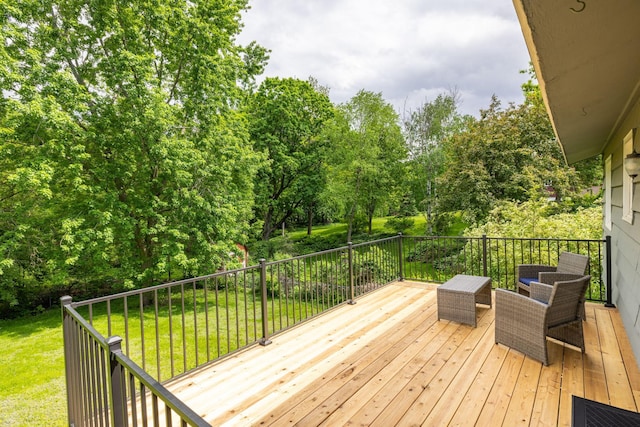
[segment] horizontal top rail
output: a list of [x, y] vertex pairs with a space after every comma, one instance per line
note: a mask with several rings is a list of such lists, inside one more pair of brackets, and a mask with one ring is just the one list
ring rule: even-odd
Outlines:
[[241, 273], [247, 271], [256, 270], [260, 268], [259, 264], [258, 265], [246, 267], [214, 273], [207, 275], [184, 279], [165, 283], [139, 289], [117, 293], [118, 294], [108, 295], [71, 303], [73, 307], [81, 307], [87, 305], [110, 301], [114, 299], [132, 296], [136, 296], [142, 293], [152, 292], [156, 290], [160, 290], [185, 284], [207, 280], [223, 276], [228, 276]]
[[[451, 240], [497, 240], [520, 241], [531, 241], [542, 242], [546, 241], [561, 242], [584, 243], [593, 242], [605, 243], [606, 239], [586, 239], [564, 238], [527, 237], [495, 237], [483, 235], [481, 236], [442, 236], [438, 235], [434, 236], [413, 236], [403, 235], [402, 238], [412, 239], [435, 240], [440, 240], [444, 239]], [[398, 237], [391, 237], [387, 239], [394, 239]]]
[[368, 242], [364, 242], [356, 244], [353, 244], [352, 247], [355, 248], [366, 246], [371, 246], [369, 245], [383, 243], [399, 239], [401, 236], [397, 235], [399, 236], [394, 236], [382, 239], [380, 239]]

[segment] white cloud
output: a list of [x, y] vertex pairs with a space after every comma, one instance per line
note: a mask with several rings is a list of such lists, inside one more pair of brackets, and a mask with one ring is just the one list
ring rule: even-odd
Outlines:
[[522, 101], [520, 85], [526, 79], [518, 71], [527, 68], [529, 59], [513, 6], [503, 0], [399, 0], [392, 2], [385, 0], [254, 0], [243, 19], [245, 28], [238, 41], [245, 44], [253, 39], [273, 52], [264, 76], [295, 77], [303, 79], [313, 75], [322, 84], [331, 87], [330, 97], [337, 103], [347, 101], [361, 89], [379, 92], [401, 112], [404, 105], [415, 107], [425, 99], [429, 100], [455, 86], [462, 96], [461, 112], [475, 115], [488, 105], [494, 92], [504, 103]]

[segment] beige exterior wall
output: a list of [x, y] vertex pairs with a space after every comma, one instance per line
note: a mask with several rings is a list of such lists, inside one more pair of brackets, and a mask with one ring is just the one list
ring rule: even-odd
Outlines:
[[[640, 182], [634, 183], [633, 202], [633, 224], [623, 220], [623, 178], [625, 173], [623, 165], [623, 140], [632, 128], [640, 128], [640, 102], [635, 104], [630, 114], [623, 118], [622, 123], [618, 129], [608, 142], [603, 153], [603, 160], [611, 154], [611, 174], [612, 207], [611, 216], [612, 228], [610, 232], [603, 226], [605, 233], [612, 235], [612, 278], [613, 296], [612, 300], [619, 310], [637, 359], [640, 360]], [[636, 135], [635, 150], [640, 151], [640, 135]], [[635, 180], [640, 181], [640, 177]]]

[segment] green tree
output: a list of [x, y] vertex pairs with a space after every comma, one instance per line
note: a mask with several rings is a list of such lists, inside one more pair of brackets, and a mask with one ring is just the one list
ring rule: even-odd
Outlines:
[[310, 83], [296, 79], [266, 78], [252, 99], [249, 108], [250, 131], [255, 149], [263, 154], [267, 161], [260, 169], [256, 179], [256, 218], [263, 220], [261, 238], [266, 241], [278, 225], [284, 223], [301, 209], [312, 212], [317, 196], [324, 184], [324, 179], [322, 166], [325, 153], [323, 141], [319, 138], [324, 124], [333, 115], [333, 107], [326, 94], [318, 92]]
[[406, 158], [406, 149], [399, 124], [399, 117], [391, 105], [385, 102], [380, 93], [374, 93], [361, 90], [348, 102], [338, 107], [338, 117], [328, 129], [327, 136], [331, 142], [331, 155], [328, 175], [330, 182], [326, 197], [335, 205], [340, 206], [348, 224], [348, 235], [346, 239], [351, 240], [355, 220], [359, 214], [367, 221], [369, 232], [371, 234], [372, 219], [377, 212], [386, 212], [393, 200], [399, 199], [399, 187], [401, 186], [403, 169], [402, 163]]
[[494, 96], [488, 109], [481, 111], [480, 119], [470, 122], [466, 130], [453, 136], [447, 143], [447, 158], [445, 171], [439, 178], [441, 203], [448, 211], [463, 210], [471, 220], [478, 220], [485, 217], [498, 200], [522, 201], [549, 196], [548, 189], [552, 187], [559, 200], [573, 190], [575, 173], [572, 168], [567, 167], [540, 97], [534, 96], [525, 88], [525, 102], [518, 106], [511, 105], [505, 109], [501, 108], [499, 100]]
[[455, 132], [460, 132], [465, 120], [458, 112], [459, 97], [456, 91], [452, 90], [448, 93], [439, 95], [431, 102], [425, 102], [414, 111], [409, 111], [403, 120], [404, 134], [409, 154], [409, 160], [407, 164], [407, 186], [417, 203], [420, 210], [425, 216], [428, 236], [433, 234], [435, 219], [438, 215], [437, 190], [437, 177], [443, 173], [444, 163], [443, 141]]
[[2, 290], [14, 295], [10, 281], [16, 274], [42, 284], [98, 281], [133, 286], [150, 284], [168, 276], [172, 265], [187, 274], [213, 270], [228, 261], [228, 249], [235, 240], [244, 240], [251, 214], [253, 177], [258, 161], [252, 150], [244, 116], [237, 110], [245, 96], [239, 82], [248, 86], [268, 55], [255, 43], [245, 50], [234, 42], [247, 1], [145, 2], [19, 1], [3, 4], [0, 85], [2, 90], [1, 119], [4, 140], [0, 156], [6, 178], [0, 185], [0, 258]]

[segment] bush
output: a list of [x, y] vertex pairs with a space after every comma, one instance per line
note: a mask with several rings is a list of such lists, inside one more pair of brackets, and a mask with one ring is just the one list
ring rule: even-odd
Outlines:
[[448, 239], [446, 244], [442, 244], [442, 240], [429, 240], [419, 241], [413, 248], [409, 250], [405, 260], [412, 262], [434, 263], [442, 259], [454, 256], [457, 256], [464, 247], [466, 243], [466, 239]]
[[596, 200], [591, 207], [585, 208], [580, 207], [575, 209], [575, 212], [566, 212], [561, 205], [553, 202], [541, 201], [529, 201], [524, 203], [510, 202], [502, 202], [492, 210], [485, 223], [476, 227], [465, 231], [466, 236], [480, 236], [484, 234], [491, 236], [554, 238], [592, 239], [602, 239], [602, 208]]
[[385, 228], [391, 229], [392, 231], [405, 233], [403, 232], [413, 227], [415, 223], [414, 219], [410, 217], [392, 217], [387, 220], [385, 224]]
[[293, 242], [286, 236], [282, 237], [278, 237], [272, 238], [266, 241], [257, 241], [251, 244], [249, 248], [249, 252], [251, 259], [251, 264], [257, 264], [259, 260], [264, 258], [269, 261], [272, 261], [284, 259], [294, 256], [295, 252]]

